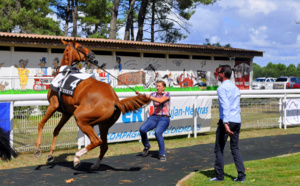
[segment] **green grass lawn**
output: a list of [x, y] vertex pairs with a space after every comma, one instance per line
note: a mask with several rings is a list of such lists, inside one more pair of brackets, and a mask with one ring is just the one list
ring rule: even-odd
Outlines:
[[[48, 93], [48, 89], [46, 90], [38, 90], [28, 89], [24, 90], [16, 89], [10, 89], [8, 90], [0, 91], [0, 95], [3, 94], [3, 95], [6, 94], [46, 94]], [[172, 87], [166, 87], [166, 91], [206, 91], [215, 90], [219, 87], [217, 86], [207, 86], [206, 89], [202, 89], [197, 86], [193, 87], [187, 87], [179, 88], [181, 87], [176, 87], [170, 86]], [[143, 86], [134, 86], [136, 87], [131, 87], [135, 90], [141, 92], [151, 92], [156, 91], [156, 88], [151, 88], [144, 89]], [[115, 88], [113, 89], [117, 92], [131, 92], [134, 91], [130, 88]]]
[[[300, 153], [296, 153], [298, 154], [294, 154], [266, 159], [251, 161], [244, 162], [246, 169], [246, 176], [247, 174], [246, 182], [241, 183], [244, 185], [300, 185], [300, 172], [299, 174], [300, 166]], [[234, 164], [230, 164], [225, 166], [225, 178], [223, 182], [212, 182], [206, 181], [213, 177], [216, 177], [213, 169], [199, 171], [194, 174], [188, 179], [181, 183], [181, 186], [211, 185], [230, 185], [241, 184], [232, 181], [237, 175], [236, 169]]]

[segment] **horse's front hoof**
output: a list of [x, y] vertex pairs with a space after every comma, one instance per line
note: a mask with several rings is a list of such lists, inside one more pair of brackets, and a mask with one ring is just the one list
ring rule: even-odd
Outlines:
[[48, 155], [47, 162], [48, 163], [50, 163], [54, 161], [54, 157], [52, 155]]
[[36, 150], [34, 153], [34, 155], [36, 158], [40, 157], [42, 153], [41, 150]]
[[76, 169], [80, 167], [81, 163], [80, 161], [78, 162], [74, 162], [74, 168]]
[[99, 166], [95, 165], [93, 165], [90, 167], [90, 171], [94, 171], [98, 170]]

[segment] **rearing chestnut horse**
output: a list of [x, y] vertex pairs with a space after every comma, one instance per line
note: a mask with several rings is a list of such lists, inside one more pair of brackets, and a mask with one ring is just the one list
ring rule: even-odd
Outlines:
[[[62, 95], [63, 104], [65, 112], [62, 111], [59, 104], [58, 93], [49, 89], [48, 96], [49, 105], [43, 118], [39, 123], [37, 140], [36, 141], [36, 149], [35, 156], [37, 157], [41, 155], [40, 147], [42, 130], [47, 120], [57, 111], [62, 112], [62, 116], [60, 121], [54, 130], [53, 135], [53, 140], [49, 155], [47, 160], [48, 162], [53, 160], [53, 152], [55, 148], [56, 139], [61, 129], [73, 114], [79, 128], [80, 128], [82, 132], [88, 136], [91, 142], [87, 147], [82, 149], [75, 154], [74, 163], [75, 168], [79, 167], [80, 163], [80, 157], [89, 151], [100, 145], [100, 155], [98, 160], [91, 167], [92, 170], [96, 170], [99, 166], [102, 159], [108, 149], [107, 138], [108, 130], [117, 120], [122, 112], [123, 114], [127, 112], [137, 110], [146, 104], [149, 104], [150, 100], [141, 95], [125, 98], [120, 101], [117, 95], [111, 86], [106, 83], [98, 81], [92, 78], [89, 78], [80, 82], [74, 92], [73, 96]], [[62, 40], [63, 44], [66, 46], [61, 63], [61, 65], [72, 65], [72, 63], [80, 61], [89, 61], [93, 60], [95, 56], [93, 52], [84, 47], [80, 44], [76, 42], [74, 37], [73, 42], [67, 42]], [[99, 127], [101, 139], [96, 133], [92, 127], [96, 125], [100, 126]]]

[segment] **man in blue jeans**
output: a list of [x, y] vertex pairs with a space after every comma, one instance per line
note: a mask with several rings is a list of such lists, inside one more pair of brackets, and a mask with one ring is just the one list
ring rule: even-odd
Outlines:
[[230, 136], [230, 144], [231, 152], [234, 158], [234, 162], [238, 173], [238, 177], [234, 179], [234, 181], [243, 182], [246, 180], [245, 168], [243, 162], [239, 149], [238, 143], [239, 139], [239, 135], [241, 126], [240, 105], [240, 91], [230, 80], [232, 72], [230, 65], [223, 65], [218, 70], [218, 79], [222, 82], [220, 86], [217, 90], [218, 97], [219, 101], [219, 110], [220, 118], [217, 129], [216, 133], [216, 137], [215, 148], [216, 159], [214, 167], [215, 169], [216, 177], [209, 180], [210, 181], [224, 181], [224, 164], [223, 155], [224, 149], [228, 136]]
[[159, 160], [162, 162], [166, 161], [165, 145], [164, 142], [163, 133], [167, 128], [169, 126], [170, 120], [170, 93], [168, 92], [164, 92], [164, 91], [166, 87], [166, 83], [163, 81], [157, 81], [156, 84], [157, 92], [154, 92], [149, 95], [145, 94], [147, 98], [151, 99], [153, 102], [154, 107], [154, 111], [153, 113], [140, 128], [140, 132], [142, 140], [144, 147], [144, 149], [142, 153], [142, 156], [146, 157], [148, 153], [151, 146], [150, 147], [149, 141], [147, 136], [147, 132], [155, 128], [155, 135], [158, 142], [159, 148]]

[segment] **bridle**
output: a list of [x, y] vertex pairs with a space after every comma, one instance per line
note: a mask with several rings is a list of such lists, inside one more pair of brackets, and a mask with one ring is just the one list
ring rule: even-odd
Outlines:
[[[71, 44], [67, 44], [67, 46], [71, 46], [72, 48], [76, 50], [80, 58], [80, 60], [72, 62], [71, 67], [72, 65], [72, 67], [81, 62], [89, 63], [87, 62], [89, 62], [93, 64], [97, 63], [98, 65], [98, 63], [95, 59], [94, 61], [95, 55], [93, 53], [89, 54], [87, 54], [81, 50], [76, 48], [75, 47], [75, 46]], [[82, 59], [80, 53], [84, 55], [85, 59], [85, 60]], [[62, 66], [60, 65], [56, 67], [56, 71]]]
[[[76, 50], [80, 58], [80, 60], [78, 61], [74, 61], [74, 63], [73, 61], [71, 65], [73, 66], [79, 63], [79, 62], [83, 62], [87, 63], [89, 62], [94, 64], [94, 60], [95, 56], [92, 52], [92, 54], [87, 54], [81, 50], [76, 48], [75, 47], [75, 46], [71, 44], [66, 44], [69, 46], [70, 46]], [[81, 59], [81, 57], [80, 53], [83, 54], [86, 60], [85, 61]]]

